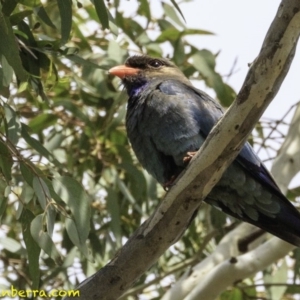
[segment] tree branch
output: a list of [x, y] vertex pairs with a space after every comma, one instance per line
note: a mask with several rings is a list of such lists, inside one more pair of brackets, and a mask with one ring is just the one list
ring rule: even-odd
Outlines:
[[121, 296], [159, 257], [170, 246], [182, 235], [200, 204], [220, 178], [222, 174], [238, 153], [258, 119], [276, 94], [282, 82], [288, 71], [293, 58], [300, 30], [300, 2], [296, 0], [283, 0], [266, 37], [259, 55], [251, 67], [241, 90], [236, 100], [219, 123], [215, 127], [182, 176], [169, 192], [151, 217], [143, 224], [137, 230], [110, 263], [79, 285], [81, 295], [79, 299], [101, 299], [114, 300]]

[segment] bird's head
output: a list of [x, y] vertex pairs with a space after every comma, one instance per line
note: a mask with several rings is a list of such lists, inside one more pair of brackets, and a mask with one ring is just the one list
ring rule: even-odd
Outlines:
[[170, 79], [176, 79], [186, 83], [186, 84], [190, 84], [188, 80], [184, 75], [173, 63], [166, 59], [162, 58], [154, 58], [144, 55], [135, 55], [127, 59], [124, 65], [117, 66], [110, 69], [109, 72], [111, 74], [119, 77], [124, 85], [129, 95], [138, 91], [142, 88], [148, 84], [152, 82], [162, 81]]

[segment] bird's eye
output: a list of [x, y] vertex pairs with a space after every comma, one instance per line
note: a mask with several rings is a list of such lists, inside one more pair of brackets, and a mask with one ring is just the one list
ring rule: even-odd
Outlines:
[[163, 64], [161, 61], [154, 59], [150, 61], [149, 64], [151, 67], [158, 68], [162, 66]]

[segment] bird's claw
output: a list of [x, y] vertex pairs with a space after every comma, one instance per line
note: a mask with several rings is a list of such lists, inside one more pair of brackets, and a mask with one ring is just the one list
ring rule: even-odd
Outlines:
[[196, 153], [196, 151], [194, 152], [187, 152], [185, 157], [183, 159], [184, 164], [185, 163], [189, 163]]
[[176, 181], [177, 176], [173, 175], [170, 179], [171, 180], [169, 180], [163, 184], [163, 189], [166, 191], [168, 191], [174, 184], [175, 179]]

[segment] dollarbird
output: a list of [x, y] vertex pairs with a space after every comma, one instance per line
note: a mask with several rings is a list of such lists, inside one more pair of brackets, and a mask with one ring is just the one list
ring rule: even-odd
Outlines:
[[[186, 166], [191, 157], [200, 147], [213, 127], [223, 114], [223, 109], [217, 102], [204, 92], [194, 87], [181, 71], [169, 60], [161, 58], [154, 58], [144, 55], [128, 57], [124, 65], [114, 67], [109, 70], [110, 74], [117, 76], [121, 79], [129, 97], [126, 118], [126, 126], [128, 137], [136, 156], [143, 167], [164, 187], [169, 186], [174, 179]], [[246, 143], [235, 160], [231, 164], [204, 201], [220, 209], [224, 212], [236, 218], [254, 225], [290, 243], [300, 247], [300, 213], [282, 193], [274, 180], [264, 165], [255, 153], [250, 144]]]

